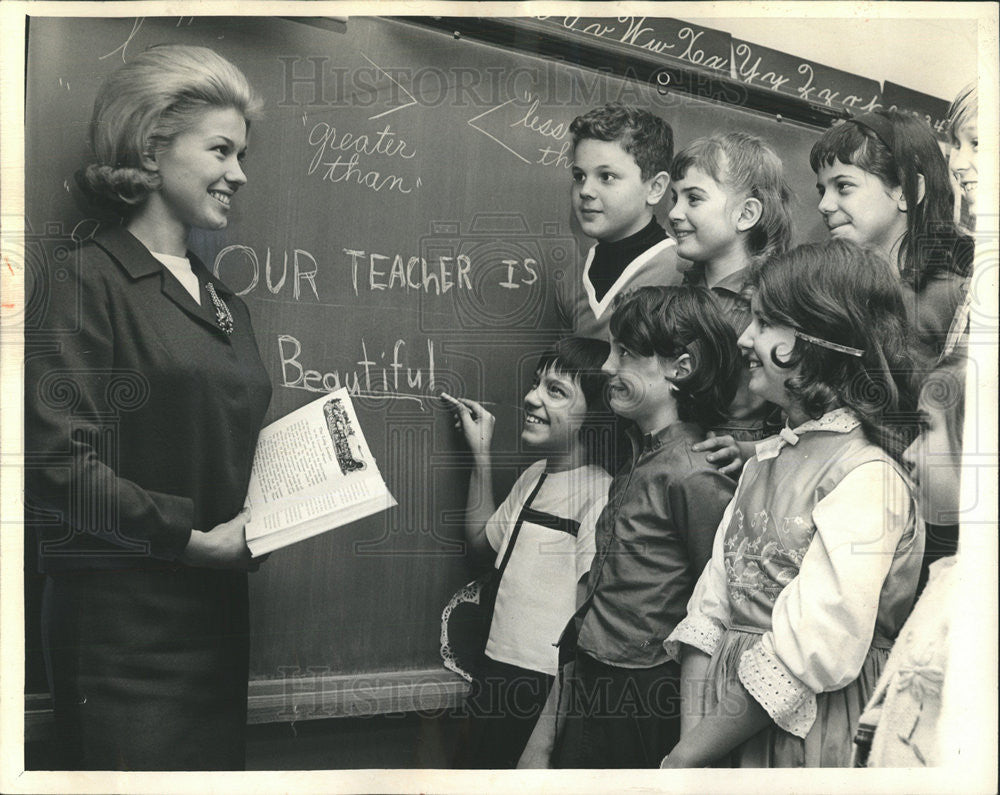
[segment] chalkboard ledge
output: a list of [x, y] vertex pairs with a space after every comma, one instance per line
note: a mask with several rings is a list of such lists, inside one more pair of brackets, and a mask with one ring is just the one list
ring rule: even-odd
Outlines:
[[254, 680], [249, 683], [248, 724], [268, 723], [341, 717], [356, 717], [405, 712], [440, 713], [461, 705], [468, 691], [468, 682], [443, 667], [395, 672], [382, 672], [347, 675], [320, 675], [308, 673], [304, 675], [272, 680]]
[[[418, 712], [431, 717], [462, 705], [468, 691], [468, 682], [441, 667], [406, 671], [347, 675], [323, 675], [310, 673], [275, 680], [254, 680], [249, 683], [248, 708], [248, 724], [261, 724], [344, 717], [357, 717], [396, 713]], [[25, 699], [25, 742], [43, 741], [50, 736], [52, 723], [51, 698], [46, 694], [26, 694]]]

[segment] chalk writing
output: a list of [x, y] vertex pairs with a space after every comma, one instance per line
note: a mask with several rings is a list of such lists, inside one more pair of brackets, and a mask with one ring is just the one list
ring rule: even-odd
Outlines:
[[568, 131], [568, 124], [551, 118], [543, 118], [539, 112], [541, 101], [539, 97], [525, 92], [524, 98], [529, 104], [527, 109], [515, 120], [497, 128], [495, 133], [481, 126], [485, 118], [511, 105], [516, 101], [511, 99], [490, 108], [467, 121], [468, 125], [499, 145], [524, 163], [531, 164], [529, 157], [516, 150], [512, 145], [499, 137], [506, 129], [525, 129], [542, 137], [561, 142], [557, 149], [554, 143], [541, 147], [537, 147], [534, 163], [541, 166], [570, 168], [572, 163], [571, 154], [572, 142], [564, 140]]
[[543, 147], [538, 149], [539, 154], [536, 162], [541, 165], [546, 166], [558, 167], [561, 166], [565, 169], [569, 169], [572, 165], [571, 150], [572, 145], [570, 141], [564, 141], [558, 150], [551, 147]]
[[132, 29], [126, 40], [119, 47], [104, 55], [99, 57], [99, 60], [103, 60], [119, 52], [121, 52], [122, 61], [125, 62], [126, 49], [141, 27], [145, 18], [139, 17], [134, 20]]
[[670, 18], [618, 17], [615, 23], [598, 18], [585, 18], [575, 17], [553, 18], [542, 16], [538, 20], [549, 21], [565, 30], [613, 41], [650, 52], [671, 57], [704, 68], [725, 72], [729, 70], [729, 35], [720, 31], [696, 28]]
[[311, 129], [308, 140], [310, 145], [317, 148], [310, 164], [309, 174], [314, 172], [326, 151], [353, 151], [358, 154], [371, 155], [380, 154], [389, 157], [400, 157], [404, 159], [411, 159], [416, 155], [416, 151], [409, 148], [407, 142], [402, 139], [397, 139], [389, 123], [371, 139], [365, 134], [357, 135], [348, 131], [338, 134], [337, 129], [321, 121]]
[[736, 68], [738, 77], [748, 84], [759, 80], [772, 90], [779, 90], [791, 79], [784, 75], [775, 73], [774, 71], [760, 72], [762, 59], [760, 55], [751, 63], [753, 52], [749, 45], [742, 43], [736, 46], [735, 51], [737, 58]]
[[[390, 254], [343, 247], [353, 295], [357, 296], [364, 292], [394, 291], [442, 296], [453, 290], [473, 290], [473, 259], [467, 255], [426, 257], [399, 253]], [[213, 265], [213, 273], [233, 288], [237, 295], [244, 296], [259, 288], [263, 270], [263, 285], [271, 295], [287, 294], [286, 285], [291, 286], [292, 300], [299, 301], [304, 297], [320, 301], [320, 291], [317, 282], [321, 263], [308, 251], [296, 248], [272, 255], [272, 247], [266, 247], [262, 257], [253, 247], [241, 244], [231, 244], [217, 252]], [[535, 258], [527, 257], [522, 259], [501, 259], [498, 263], [506, 268], [506, 276], [499, 277], [495, 284], [508, 290], [536, 284], [539, 280], [539, 263]], [[477, 266], [492, 269], [497, 263], [491, 260]], [[328, 269], [342, 274], [345, 270], [339, 264]]]
[[[442, 296], [453, 290], [474, 290], [474, 261], [467, 254], [441, 255], [431, 258], [400, 253], [385, 253], [345, 247], [341, 249], [346, 259], [332, 264], [324, 263], [324, 270], [340, 274], [349, 273], [352, 292], [356, 297], [365, 292], [391, 291]], [[215, 275], [224, 280], [240, 297], [264, 287], [270, 295], [287, 295], [290, 286], [292, 300], [298, 302], [304, 298], [311, 302], [321, 302], [320, 291], [317, 280], [320, 275], [320, 262], [308, 251], [298, 248], [273, 253], [269, 245], [261, 256], [251, 245], [233, 244], [222, 248], [215, 257], [212, 270]], [[526, 257], [521, 259], [504, 259], [481, 262], [475, 267], [492, 271], [499, 261], [506, 273], [497, 277], [496, 284], [505, 289], [516, 289], [538, 283], [540, 267], [536, 258]]]
[[912, 115], [927, 122], [934, 132], [940, 135], [945, 133], [949, 127], [949, 122], [948, 118], [936, 118], [929, 114], [914, 110], [894, 104], [885, 109], [898, 112]]
[[[472, 286], [469, 276], [471, 261], [467, 255], [437, 257], [437, 268], [432, 263], [429, 269], [426, 258], [413, 256], [407, 258], [404, 267], [404, 257], [400, 254], [393, 255], [391, 267], [387, 264], [391, 258], [387, 255], [372, 252], [367, 255], [367, 287], [371, 291], [399, 288], [430, 293], [432, 285], [435, 295], [445, 294], [455, 286], [471, 290]], [[356, 296], [359, 290], [358, 279], [359, 264], [366, 258], [366, 251], [346, 249], [342, 251], [351, 258], [352, 285]]]
[[419, 367], [411, 367], [407, 358], [407, 340], [397, 338], [392, 347], [391, 353], [384, 351], [370, 354], [364, 337], [360, 339], [361, 358], [349, 364], [346, 368], [319, 370], [306, 368], [301, 362], [302, 344], [295, 336], [280, 333], [277, 338], [277, 349], [281, 370], [281, 386], [315, 392], [332, 392], [345, 386], [351, 394], [378, 394], [387, 395], [401, 390], [426, 388], [431, 391], [435, 385], [434, 343], [429, 338], [426, 342], [426, 364]]
[[817, 64], [801, 60], [790, 55], [746, 42], [734, 42], [735, 65], [737, 78], [745, 83], [760, 85], [769, 89], [830, 107], [850, 109], [855, 112], [869, 112], [881, 108], [878, 83]]
[[949, 101], [922, 93], [890, 81], [886, 81], [883, 88], [882, 101], [887, 109], [911, 114], [926, 121], [939, 136], [943, 137], [948, 128], [948, 117]]
[[[505, 281], [500, 282], [500, 286], [506, 289], [519, 289], [522, 285], [529, 286], [535, 283], [538, 279], [538, 273], [535, 267], [539, 264], [534, 258], [526, 258], [522, 261], [505, 259], [501, 261], [507, 268], [507, 277]], [[527, 271], [528, 276], [526, 277], [519, 273], [521, 268]], [[514, 281], [516, 272], [520, 281]]]
[[100, 223], [99, 219], [85, 218], [78, 222], [73, 228], [70, 233], [71, 239], [76, 243], [82, 243], [92, 238], [98, 230]]
[[417, 104], [416, 98], [403, 86], [387, 72], [363, 53], [361, 53], [362, 57], [376, 69], [384, 75], [405, 94], [406, 94], [410, 101], [403, 105], [397, 106], [375, 115], [368, 117], [370, 121]]
[[[312, 175], [323, 166], [322, 179], [335, 183], [352, 181], [377, 192], [387, 188], [407, 195], [422, 185], [422, 180], [417, 176], [415, 183], [395, 174], [384, 174], [375, 170], [363, 171], [368, 167], [362, 164], [361, 156], [370, 157], [376, 155], [407, 160], [412, 159], [417, 153], [404, 139], [399, 138], [388, 123], [372, 137], [347, 131], [338, 132], [336, 128], [324, 122], [319, 122], [312, 127], [308, 136], [308, 144], [315, 149], [306, 173]], [[335, 152], [351, 152], [350, 157], [345, 160], [342, 154], [337, 154], [335, 160], [323, 159]]]
[[695, 49], [696, 42], [704, 35], [704, 31], [696, 31], [690, 27], [684, 27], [677, 34], [682, 41], [688, 41], [686, 48], [680, 54], [680, 58], [694, 64], [708, 68], [721, 70], [728, 67], [728, 58], [709, 55], [701, 48]]
[[530, 160], [515, 150], [491, 133], [476, 124], [478, 122], [489, 115], [514, 102], [514, 99], [510, 99], [501, 104], [490, 108], [471, 119], [467, 120], [467, 124], [471, 127], [495, 142], [523, 162], [530, 164]]
[[[245, 295], [256, 288], [260, 277], [260, 263], [255, 249], [245, 245], [235, 244], [226, 247], [219, 251], [214, 260], [213, 269], [215, 276], [221, 278], [220, 271], [224, 261], [233, 259], [235, 254], [236, 262], [229, 262], [230, 267], [224, 280], [228, 284], [242, 284], [241, 280], [234, 276], [234, 266], [238, 268], [242, 261], [242, 271], [249, 276], [244, 278], [248, 284], [235, 292], [240, 296]], [[293, 252], [293, 297], [297, 302], [300, 298], [302, 282], [306, 282], [311, 289], [314, 297], [319, 300], [315, 279], [318, 272], [318, 264], [314, 256], [307, 251], [295, 248]], [[284, 285], [287, 276], [288, 252], [284, 251], [282, 263], [282, 274], [280, 280], [275, 284], [272, 277], [271, 250], [269, 246], [266, 251], [265, 269], [266, 285], [269, 292], [275, 294], [279, 293]]]
[[509, 125], [511, 128], [520, 126], [542, 135], [559, 140], [565, 136], [568, 127], [563, 123], [557, 123], [550, 118], [542, 122], [539, 117], [538, 112], [540, 101], [537, 96], [529, 96], [530, 106], [522, 117]]
[[626, 22], [626, 30], [619, 40], [624, 43], [654, 52], [661, 53], [672, 50], [676, 47], [676, 43], [671, 44], [651, 36], [654, 31], [653, 27], [645, 26], [646, 18], [620, 17], [619, 22]]

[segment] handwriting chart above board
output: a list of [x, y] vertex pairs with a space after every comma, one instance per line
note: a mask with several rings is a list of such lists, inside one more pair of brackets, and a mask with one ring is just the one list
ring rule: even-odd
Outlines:
[[948, 101], [886, 81], [884, 85], [875, 80], [830, 67], [805, 58], [734, 38], [727, 33], [676, 19], [640, 17], [597, 18], [577, 17], [542, 17], [525, 24], [531, 29], [571, 37], [584, 38], [656, 55], [667, 62], [730, 78], [744, 84], [763, 88], [837, 111], [855, 114], [880, 110], [897, 110], [913, 113], [925, 119], [939, 135], [943, 135], [947, 125]]
[[[741, 105], [664, 91], [654, 83], [452, 34], [408, 19], [164, 18], [78, 19], [32, 17], [28, 49], [26, 195], [29, 251], [37, 251], [29, 309], [43, 307], [45, 279], [59, 278], [59, 262], [93, 232], [98, 219], [76, 201], [73, 174], [88, 158], [87, 128], [95, 95], [104, 77], [134, 54], [160, 42], [209, 46], [237, 64], [265, 99], [265, 116], [251, 125], [246, 184], [234, 199], [228, 229], [193, 234], [193, 251], [249, 304], [261, 355], [274, 385], [269, 422], [343, 386], [349, 390], [368, 444], [398, 507], [275, 552], [251, 578], [252, 680], [277, 687], [309, 676], [335, 678], [439, 670], [439, 619], [448, 598], [472, 574], [461, 539], [469, 461], [449, 413], [435, 396], [441, 391], [494, 402], [497, 494], [504, 495], [527, 459], [519, 448], [520, 406], [538, 354], [559, 335], [553, 299], [559, 281], [580, 276], [577, 269], [590, 243], [575, 227], [569, 201], [572, 148], [568, 127], [575, 116], [599, 104], [617, 100], [651, 109], [671, 122], [678, 147], [698, 136], [735, 129], [763, 136], [781, 153], [796, 196], [793, 212], [798, 242], [823, 237], [807, 155], [820, 128], [776, 119]], [[763, 50], [746, 53], [736, 44], [742, 78], [759, 81], [780, 70]], [[564, 35], [594, 38], [551, 19], [526, 22], [530, 32], [558, 27]], [[343, 702], [328, 715], [351, 712]], [[721, 50], [730, 57], [728, 34]]]

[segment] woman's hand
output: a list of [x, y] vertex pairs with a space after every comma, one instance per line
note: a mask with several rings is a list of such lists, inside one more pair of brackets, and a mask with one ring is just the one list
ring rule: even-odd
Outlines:
[[494, 416], [481, 405], [475, 401], [464, 398], [456, 398], [442, 391], [441, 398], [447, 402], [456, 413], [456, 427], [460, 428], [472, 453], [477, 456], [488, 455], [490, 451], [495, 421]]
[[731, 435], [716, 436], [714, 432], [709, 431], [705, 440], [694, 444], [691, 449], [695, 452], [708, 452], [707, 461], [719, 469], [721, 473], [735, 478], [739, 475], [745, 462], [738, 444]]
[[179, 559], [187, 565], [196, 567], [249, 570], [254, 571], [259, 567], [261, 560], [252, 558], [246, 542], [245, 527], [249, 517], [249, 509], [244, 509], [232, 519], [205, 532], [193, 530], [188, 543]]

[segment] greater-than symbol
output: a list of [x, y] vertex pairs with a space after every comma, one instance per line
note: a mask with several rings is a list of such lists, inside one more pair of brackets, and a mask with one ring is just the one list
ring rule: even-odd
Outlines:
[[374, 120], [389, 114], [409, 107], [417, 103], [416, 98], [403, 86], [377, 64], [369, 58], [362, 52], [361, 56], [380, 72], [384, 75], [403, 92], [410, 98], [410, 102], [387, 110], [381, 113], [369, 117], [369, 120]]

